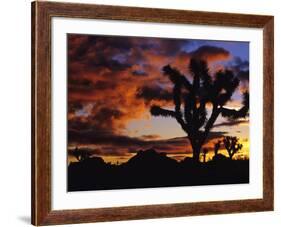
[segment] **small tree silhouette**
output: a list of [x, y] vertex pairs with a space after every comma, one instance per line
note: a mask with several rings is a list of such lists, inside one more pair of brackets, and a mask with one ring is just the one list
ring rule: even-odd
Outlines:
[[219, 139], [214, 145], [214, 156], [217, 156], [218, 155], [218, 151], [219, 151], [221, 145], [221, 141]]
[[208, 152], [208, 149], [207, 148], [203, 148], [203, 161], [205, 164], [206, 160], [206, 156]]
[[234, 155], [235, 154], [240, 150], [242, 149], [243, 145], [239, 143], [239, 141], [238, 137], [234, 137], [228, 136], [224, 138], [223, 142], [226, 149], [229, 155], [229, 159], [230, 157], [231, 161]]
[[[173, 99], [175, 106], [175, 110], [167, 110], [155, 105], [151, 107], [150, 111], [152, 115], [157, 116], [170, 117], [175, 118], [187, 135], [191, 144], [193, 152], [193, 159], [197, 162], [199, 162], [200, 153], [202, 145], [204, 144], [216, 120], [220, 114], [224, 117], [235, 119], [244, 117], [248, 114], [249, 106], [249, 95], [246, 91], [243, 96], [243, 106], [238, 110], [226, 108], [225, 104], [230, 100], [232, 95], [238, 86], [240, 82], [238, 78], [234, 76], [233, 72], [228, 70], [216, 72], [214, 79], [209, 75], [209, 71], [206, 62], [198, 59], [191, 59], [189, 67], [191, 75], [193, 76], [193, 81], [191, 82], [175, 68], [173, 68], [169, 65], [164, 66], [163, 69], [164, 75], [167, 75], [173, 84]], [[208, 120], [206, 106], [209, 102], [212, 106], [211, 114]], [[183, 106], [183, 113], [182, 110], [182, 104]]]

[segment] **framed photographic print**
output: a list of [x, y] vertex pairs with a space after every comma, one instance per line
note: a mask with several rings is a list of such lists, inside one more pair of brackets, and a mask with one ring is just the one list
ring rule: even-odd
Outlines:
[[269, 16], [159, 9], [37, 1], [32, 3], [32, 221], [34, 225], [68, 224], [73, 223], [155, 218], [243, 212], [273, 211], [273, 66], [274, 46], [273, 29], [274, 18]]

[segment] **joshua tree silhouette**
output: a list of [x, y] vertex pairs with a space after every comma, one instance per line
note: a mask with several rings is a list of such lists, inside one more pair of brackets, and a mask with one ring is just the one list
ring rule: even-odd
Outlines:
[[238, 137], [234, 137], [228, 136], [224, 138], [223, 142], [226, 149], [229, 155], [229, 158], [232, 159], [234, 155], [235, 154], [240, 150], [242, 149], [243, 145], [239, 143], [239, 141]]
[[[167, 75], [173, 84], [173, 99], [175, 106], [175, 110], [167, 110], [155, 105], [151, 107], [150, 111], [152, 115], [157, 116], [170, 117], [175, 118], [187, 135], [190, 141], [192, 148], [194, 161], [199, 162], [201, 148], [208, 136], [215, 122], [219, 115], [232, 119], [235, 119], [244, 117], [248, 114], [249, 106], [249, 95], [246, 91], [243, 96], [243, 106], [238, 110], [226, 108], [225, 104], [230, 100], [232, 95], [238, 86], [240, 82], [238, 78], [234, 76], [233, 72], [229, 70], [219, 71], [215, 74], [214, 79], [210, 76], [208, 67], [206, 62], [198, 59], [191, 59], [189, 66], [190, 73], [193, 77], [192, 83], [175, 68], [173, 68], [169, 65], [164, 66], [163, 69], [164, 75]], [[207, 103], [210, 103], [212, 107], [210, 116], [207, 120]]]
[[206, 156], [208, 152], [208, 149], [207, 148], [203, 148], [203, 161], [205, 164], [206, 160]]

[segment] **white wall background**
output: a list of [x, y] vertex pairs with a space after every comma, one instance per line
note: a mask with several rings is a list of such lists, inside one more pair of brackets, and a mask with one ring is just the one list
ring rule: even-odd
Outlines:
[[[0, 23], [1, 32], [0, 39], [0, 103], [1, 107], [0, 116], [0, 151], [1, 155], [0, 170], [0, 215], [0, 226], [29, 226], [30, 220], [30, 102], [30, 48], [30, 0], [7, 0], [1, 1], [0, 14], [1, 18]], [[210, 1], [204, 0], [129, 0], [72, 0], [72, 2], [85, 2], [101, 4], [121, 5], [166, 8], [244, 13], [265, 14], [270, 14], [275, 16], [275, 121], [275, 212], [270, 212], [243, 214], [221, 215], [160, 219], [149, 220], [77, 225], [74, 226], [95, 226], [99, 227], [136, 226], [202, 226], [214, 227], [227, 226], [253, 226], [257, 227], [268, 226], [280, 226], [281, 220], [281, 168], [279, 164], [281, 160], [281, 154], [278, 149], [281, 145], [281, 140], [277, 138], [281, 135], [281, 108], [278, 104], [277, 97], [281, 97], [281, 79], [278, 75], [281, 71], [281, 47], [280, 43], [281, 37], [281, 15], [279, 1], [275, 0], [258, 1], [246, 0], [214, 0]]]

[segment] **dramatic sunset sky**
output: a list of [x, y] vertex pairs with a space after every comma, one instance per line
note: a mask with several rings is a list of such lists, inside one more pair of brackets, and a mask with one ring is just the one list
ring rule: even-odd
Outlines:
[[[188, 78], [192, 80], [188, 70], [189, 61], [193, 57], [201, 58], [207, 61], [211, 76], [218, 70], [231, 69], [240, 80], [239, 87], [226, 106], [234, 108], [241, 108], [242, 92], [249, 89], [249, 42], [241, 42], [155, 38], [85, 35], [74, 34], [68, 34], [68, 149], [70, 162], [76, 159], [70, 155], [72, 150], [76, 147], [89, 151], [94, 155], [101, 156], [106, 162], [120, 163], [126, 161], [138, 151], [153, 148], [160, 152], [164, 152], [175, 159], [180, 160], [187, 156], [192, 156], [192, 151], [188, 139], [174, 118], [152, 117], [149, 111], [152, 104], [156, 104], [167, 109], [174, 108], [171, 89], [172, 85], [168, 78], [162, 75], [162, 67], [168, 64], [177, 68]], [[212, 157], [213, 144], [216, 140], [220, 139], [225, 135], [238, 136], [244, 148], [233, 158], [249, 158], [249, 118], [234, 121], [219, 117], [216, 122], [207, 142], [204, 146], [210, 150], [208, 158]], [[222, 149], [221, 152], [227, 154]]]

